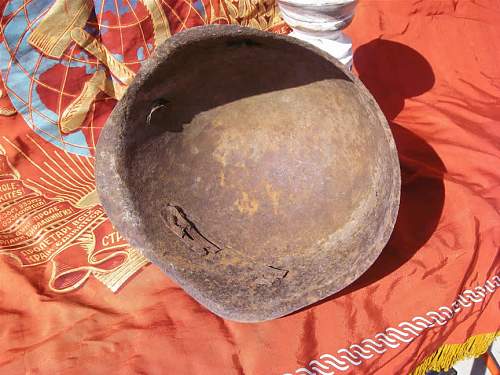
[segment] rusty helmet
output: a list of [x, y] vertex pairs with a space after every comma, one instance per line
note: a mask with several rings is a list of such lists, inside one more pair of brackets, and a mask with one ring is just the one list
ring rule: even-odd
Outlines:
[[366, 271], [379, 255], [389, 238], [396, 220], [400, 194], [400, 173], [396, 147], [386, 120], [372, 97], [360, 82], [337, 61], [317, 48], [292, 38], [237, 26], [203, 26], [179, 33], [157, 48], [155, 55], [145, 63], [106, 123], [97, 146], [96, 161], [97, 190], [103, 206], [112, 222], [128, 241], [181, 286], [190, 295], [217, 315], [233, 320], [250, 322], [267, 320], [288, 314], [340, 291]]

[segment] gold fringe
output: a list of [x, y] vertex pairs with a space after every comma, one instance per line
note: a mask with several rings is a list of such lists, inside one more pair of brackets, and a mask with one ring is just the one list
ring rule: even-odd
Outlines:
[[497, 332], [484, 334], [473, 336], [468, 339], [462, 344], [447, 344], [442, 346], [422, 362], [418, 366], [410, 375], [424, 375], [429, 371], [447, 371], [457, 362], [469, 358], [477, 358], [486, 352], [500, 332], [498, 330]]

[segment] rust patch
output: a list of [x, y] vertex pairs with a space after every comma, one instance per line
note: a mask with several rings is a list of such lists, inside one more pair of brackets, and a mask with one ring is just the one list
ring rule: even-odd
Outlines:
[[224, 170], [221, 170], [220, 175], [219, 173], [219, 178], [220, 186], [223, 187], [225, 186], [225, 175]]
[[242, 196], [242, 197], [236, 200], [235, 205], [239, 211], [241, 213], [250, 215], [254, 215], [257, 211], [259, 207], [259, 203], [256, 199], [252, 198], [250, 198], [249, 194], [246, 192], [241, 192]]
[[279, 203], [281, 192], [277, 190], [274, 190], [272, 185], [268, 183], [265, 187], [266, 191], [267, 194], [270, 199], [273, 209], [274, 214], [278, 214]]

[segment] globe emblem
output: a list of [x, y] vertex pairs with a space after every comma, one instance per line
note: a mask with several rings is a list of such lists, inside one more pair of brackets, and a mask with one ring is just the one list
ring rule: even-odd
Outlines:
[[[53, 1], [34, 1], [10, 0], [4, 8], [2, 22], [3, 39], [0, 44], [0, 68], [8, 96], [17, 111], [33, 131], [53, 145], [68, 152], [83, 156], [93, 156], [100, 130], [116, 102], [116, 98], [111, 97], [95, 87], [91, 78], [98, 76], [110, 82], [117, 81], [109, 72], [106, 66], [90, 53], [73, 41], [69, 41], [60, 57], [48, 55], [42, 48], [36, 48], [31, 37], [41, 22], [51, 17], [51, 8], [58, 6]], [[107, 33], [111, 30], [122, 34], [121, 39], [130, 40], [130, 33], [141, 35], [138, 29], [149, 17], [147, 10], [138, 15], [136, 7], [142, 5], [136, 1], [129, 1], [115, 6], [115, 2], [103, 1], [99, 9], [89, 7], [88, 15], [82, 14], [84, 18], [79, 20], [85, 33], [99, 40], [105, 39]], [[132, 71], [136, 71], [144, 60], [148, 58], [153, 48], [153, 35], [145, 35], [139, 43], [132, 43], [124, 49], [119, 43], [109, 50], [116, 61], [121, 62], [127, 59], [126, 66]], [[70, 107], [77, 100], [86, 100], [85, 112], [81, 112], [77, 125], [68, 130], [61, 126], [61, 121]], [[117, 30], [119, 19], [125, 15], [136, 18], [127, 23], [123, 22]], [[60, 21], [56, 18], [69, 17], [63, 12], [59, 12], [53, 21]], [[54, 22], [53, 26], [57, 33], [58, 23]], [[52, 37], [49, 32], [47, 37]]]
[[0, 21], [0, 70], [8, 97], [29, 128], [45, 140], [60, 149], [76, 155], [92, 157], [101, 129], [114, 106], [144, 61], [149, 58], [155, 47], [175, 33], [191, 27], [214, 23], [222, 24], [233, 23], [275, 32], [286, 32], [276, 4], [272, 2], [263, 6], [256, 5], [252, 0], [227, 0], [215, 1], [197, 0], [180, 2], [174, 7], [165, 2], [146, 0], [129, 0], [125, 1], [107, 0], [9, 0], [5, 3]]

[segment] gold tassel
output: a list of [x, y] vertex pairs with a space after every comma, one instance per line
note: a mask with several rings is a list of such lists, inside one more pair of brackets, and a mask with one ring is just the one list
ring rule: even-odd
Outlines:
[[468, 339], [462, 344], [446, 344], [442, 346], [423, 361], [410, 375], [424, 375], [429, 371], [448, 371], [456, 362], [470, 358], [477, 358], [486, 352], [497, 336], [499, 336], [499, 331], [495, 332], [473, 336]]

